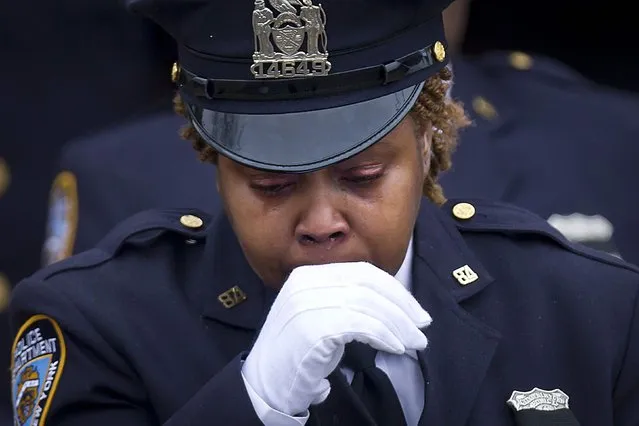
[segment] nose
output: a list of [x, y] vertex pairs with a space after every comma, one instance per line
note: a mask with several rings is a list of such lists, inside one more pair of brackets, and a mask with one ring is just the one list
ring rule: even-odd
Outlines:
[[331, 201], [329, 196], [315, 197], [306, 210], [297, 225], [296, 230], [296, 237], [299, 243], [303, 246], [329, 249], [346, 240], [350, 231], [348, 223], [345, 217], [340, 211]]

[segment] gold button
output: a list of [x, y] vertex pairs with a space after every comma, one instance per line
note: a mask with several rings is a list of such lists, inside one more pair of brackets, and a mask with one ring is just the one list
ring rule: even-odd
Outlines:
[[173, 63], [171, 71], [171, 78], [172, 82], [176, 83], [179, 77], [180, 69], [180, 68], [177, 62]]
[[5, 160], [0, 157], [0, 197], [4, 194], [9, 186], [11, 178], [9, 168]]
[[525, 53], [521, 52], [514, 52], [510, 54], [509, 60], [512, 67], [519, 70], [523, 71], [532, 69], [533, 64], [533, 60], [531, 56]]
[[8, 305], [10, 300], [11, 291], [11, 287], [10, 283], [8, 279], [4, 274], [0, 273], [0, 311], [4, 311]]
[[183, 215], [180, 219], [180, 223], [186, 227], [189, 228], [195, 229], [199, 228], [203, 226], [203, 222], [202, 219], [196, 216], [192, 215]]
[[474, 98], [472, 103], [473, 107], [477, 114], [478, 114], [484, 118], [490, 120], [494, 119], [497, 115], [496, 110], [493, 105], [484, 98], [480, 96]]
[[444, 45], [439, 41], [438, 41], [434, 44], [433, 49], [433, 51], [435, 58], [438, 62], [443, 62], [446, 57], [446, 51]]
[[453, 207], [452, 212], [454, 216], [458, 219], [463, 220], [467, 220], [471, 218], [475, 215], [476, 211], [474, 206], [469, 203], [458, 203]]

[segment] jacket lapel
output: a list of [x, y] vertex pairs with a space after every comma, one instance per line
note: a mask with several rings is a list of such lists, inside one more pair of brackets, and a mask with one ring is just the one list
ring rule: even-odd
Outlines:
[[[460, 303], [478, 293], [494, 280], [465, 244], [454, 223], [445, 213], [425, 201], [422, 206], [415, 233], [415, 253], [413, 265], [413, 291], [416, 298], [431, 315], [434, 322], [424, 331], [429, 340], [429, 347], [418, 355], [419, 360], [426, 383], [424, 408], [419, 425], [434, 425], [461, 426], [466, 424], [481, 384], [497, 347], [501, 335], [462, 309]], [[479, 279], [463, 287], [454, 277], [453, 271], [466, 265], [478, 275]]]
[[194, 297], [193, 303], [199, 305], [203, 318], [248, 330], [255, 331], [261, 328], [270, 307], [278, 292], [265, 287], [261, 280], [253, 271], [248, 263], [226, 216], [222, 214], [217, 219], [211, 230], [203, 256], [202, 267], [196, 282], [197, 288], [190, 292]]

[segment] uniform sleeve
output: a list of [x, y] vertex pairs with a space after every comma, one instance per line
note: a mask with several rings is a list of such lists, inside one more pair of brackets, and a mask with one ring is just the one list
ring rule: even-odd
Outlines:
[[14, 414], [21, 424], [47, 424], [59, 426], [79, 426], [83, 425], [106, 426], [142, 426], [159, 424], [149, 409], [144, 390], [136, 381], [135, 376], [117, 352], [90, 324], [80, 310], [60, 293], [54, 291], [45, 284], [22, 281], [15, 290], [10, 310], [13, 338], [11, 372], [12, 401]]
[[614, 426], [632, 426], [639, 425], [639, 293], [635, 298], [635, 308], [632, 321], [630, 325], [628, 343], [623, 365], [619, 375], [615, 389], [614, 398]]
[[303, 416], [299, 416], [293, 417], [279, 411], [271, 407], [256, 393], [242, 374], [242, 378], [254, 409], [259, 418], [265, 426], [304, 426], [310, 417], [310, 412], [307, 410]]

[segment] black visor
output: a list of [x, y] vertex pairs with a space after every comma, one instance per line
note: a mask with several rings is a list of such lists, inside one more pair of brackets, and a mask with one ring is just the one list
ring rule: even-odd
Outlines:
[[344, 160], [366, 149], [385, 136], [405, 118], [415, 103], [423, 86], [423, 83], [374, 99], [339, 107], [312, 111], [277, 114], [243, 114], [212, 111], [187, 102], [187, 111], [193, 124], [205, 141], [222, 154], [244, 165], [265, 170], [284, 172], [310, 172]]

